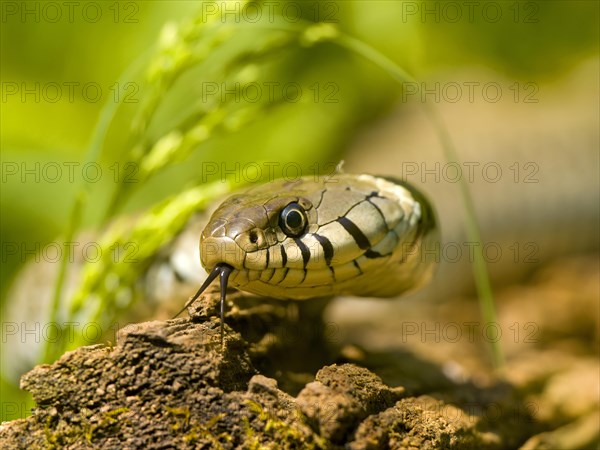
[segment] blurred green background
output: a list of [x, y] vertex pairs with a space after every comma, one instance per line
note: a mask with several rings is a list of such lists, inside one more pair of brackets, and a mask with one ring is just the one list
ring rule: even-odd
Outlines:
[[[313, 42], [300, 32], [311, 22], [324, 22], [374, 47], [419, 79], [455, 67], [488, 67], [515, 80], [553, 80], [598, 51], [598, 3], [594, 1], [568, 2], [483, 2], [472, 11], [464, 3], [412, 2], [368, 1], [279, 2], [249, 7], [247, 15], [234, 16], [241, 6], [233, 2], [159, 1], [136, 2], [82, 2], [72, 9], [59, 2], [3, 2], [2, 6], [1, 61], [2, 96], [0, 126], [2, 173], [1, 195], [2, 262], [0, 276], [2, 306], [14, 274], [34, 254], [8, 251], [9, 243], [33, 251], [64, 234], [76, 192], [84, 183], [82, 169], [103, 109], [117, 107], [97, 161], [103, 171], [99, 181], [89, 184], [90, 195], [83, 211], [82, 229], [97, 226], [116, 211], [110, 203], [117, 189], [127, 193], [117, 197], [118, 213], [139, 211], [204, 180], [202, 163], [226, 163], [229, 169], [252, 162], [293, 162], [309, 174], [343, 158], [344, 149], [357, 133], [392, 109], [402, 89], [380, 68], [332, 42]], [[115, 181], [115, 163], [122, 169], [128, 161], [140, 162], [166, 136], [166, 143], [184, 135], [191, 140], [147, 175], [132, 174], [137, 182], [125, 187]], [[222, 87], [253, 81], [265, 89], [256, 102], [234, 93], [221, 102]], [[2, 382], [3, 403], [19, 396], [13, 385]], [[298, 98], [278, 86], [301, 86], [302, 94]], [[273, 99], [266, 96], [268, 83], [276, 83]], [[215, 6], [231, 12], [222, 22]], [[56, 162], [63, 172], [55, 183]], [[220, 92], [209, 96], [206, 90], [217, 86]], [[74, 167], [74, 179], [68, 176], [68, 166]]]

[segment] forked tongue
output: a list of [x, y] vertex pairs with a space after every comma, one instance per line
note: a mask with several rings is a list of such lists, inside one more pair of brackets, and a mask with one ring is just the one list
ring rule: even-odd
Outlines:
[[224, 307], [226, 296], [227, 285], [229, 276], [233, 270], [232, 267], [224, 263], [219, 263], [214, 268], [196, 293], [173, 318], [176, 318], [201, 295], [217, 276], [220, 276], [220, 337], [221, 347], [223, 347], [224, 339]]

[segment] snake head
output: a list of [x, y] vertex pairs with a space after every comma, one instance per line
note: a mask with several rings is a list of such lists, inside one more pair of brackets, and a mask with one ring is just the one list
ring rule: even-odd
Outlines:
[[236, 270], [263, 271], [274, 263], [269, 251], [289, 237], [290, 233], [300, 236], [307, 230], [314, 212], [313, 204], [308, 198], [281, 193], [274, 193], [270, 190], [263, 194], [253, 191], [243, 194], [234, 195], [221, 204], [211, 217], [200, 238], [200, 247], [201, 263], [205, 269], [210, 270], [219, 263], [226, 263]]
[[213, 280], [219, 277], [221, 289], [221, 341], [223, 345], [224, 302], [228, 285], [259, 295], [298, 300], [342, 294], [361, 296], [392, 297], [417, 287], [429, 278], [431, 262], [423, 259], [427, 246], [437, 241], [435, 217], [428, 201], [416, 190], [400, 181], [367, 175], [338, 175], [319, 180], [307, 176], [293, 181], [277, 180], [228, 198], [212, 215], [200, 238], [201, 265], [210, 273], [198, 291], [185, 306], [194, 302]]

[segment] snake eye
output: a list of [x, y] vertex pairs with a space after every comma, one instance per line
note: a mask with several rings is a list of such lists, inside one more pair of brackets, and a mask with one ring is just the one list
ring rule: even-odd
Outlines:
[[294, 202], [289, 204], [281, 211], [279, 219], [279, 225], [285, 234], [290, 237], [300, 237], [304, 232], [307, 225], [307, 219], [305, 211], [299, 204]]

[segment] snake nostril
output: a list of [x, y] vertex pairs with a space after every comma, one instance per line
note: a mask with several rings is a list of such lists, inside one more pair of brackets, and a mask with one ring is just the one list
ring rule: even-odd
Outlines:
[[249, 239], [251, 243], [255, 244], [258, 242], [259, 238], [258, 234], [257, 234], [256, 230], [250, 230], [249, 235]]

